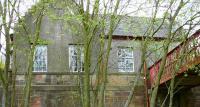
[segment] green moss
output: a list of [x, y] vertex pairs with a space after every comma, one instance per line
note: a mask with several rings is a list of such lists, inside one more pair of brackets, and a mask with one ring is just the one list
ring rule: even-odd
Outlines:
[[3, 70], [5, 66], [5, 65], [1, 60], [0, 62], [0, 70]]
[[187, 72], [195, 74], [200, 75], [200, 64], [195, 65], [191, 66], [190, 66]]
[[50, 44], [50, 41], [39, 38], [37, 42], [37, 44], [42, 45], [46, 45]]

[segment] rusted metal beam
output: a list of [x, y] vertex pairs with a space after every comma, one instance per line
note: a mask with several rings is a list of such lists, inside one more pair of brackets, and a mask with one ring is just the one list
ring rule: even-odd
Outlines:
[[[162, 84], [167, 81], [171, 79], [172, 72], [174, 72], [176, 63], [177, 63], [177, 59], [178, 59], [181, 52], [181, 49], [186, 47], [182, 47], [185, 46], [188, 48], [186, 55], [187, 54], [183, 63], [180, 69], [176, 75], [179, 75], [186, 71], [192, 66], [200, 63], [200, 49], [199, 51], [200, 45], [200, 41], [199, 43], [200, 35], [200, 30], [199, 30], [191, 36], [185, 41], [180, 44], [167, 54], [167, 56], [165, 68], [162, 76], [160, 82], [160, 84]], [[156, 80], [160, 65], [161, 61], [161, 59], [160, 59], [153, 65], [149, 68], [150, 74], [151, 86], [153, 86], [155, 81]], [[194, 41], [192, 40], [196, 40], [197, 42], [197, 44], [193, 44]], [[187, 45], [184, 45], [185, 44]]]

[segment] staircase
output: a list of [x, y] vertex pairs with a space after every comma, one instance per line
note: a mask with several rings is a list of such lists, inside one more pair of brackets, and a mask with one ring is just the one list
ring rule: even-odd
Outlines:
[[[168, 53], [167, 56], [165, 67], [160, 81], [160, 84], [166, 83], [168, 81], [172, 78], [172, 73], [175, 72], [176, 72], [176, 77], [178, 77], [182, 78], [185, 73], [187, 76], [186, 72], [190, 71], [190, 69], [196, 65], [200, 64], [200, 30], [199, 30], [191, 36], [185, 41], [183, 42]], [[157, 79], [157, 77], [161, 62], [162, 59], [159, 60], [149, 68], [150, 74], [150, 83], [152, 87], [154, 86], [155, 82]], [[183, 61], [179, 70], [177, 71], [175, 71], [175, 66], [176, 68], [177, 63], [180, 58], [181, 55], [185, 55]], [[191, 73], [189, 74], [193, 74], [189, 76], [195, 77], [193, 78], [197, 77], [198, 82], [194, 85], [199, 85], [200, 83], [200, 76], [197, 76], [199, 77], [192, 75], [196, 73]], [[184, 53], [180, 53], [183, 52], [183, 49], [185, 49]], [[189, 83], [185, 82], [184, 83], [190, 84], [190, 81]], [[184, 80], [182, 81], [186, 81], [188, 80]], [[183, 83], [182, 85], [184, 85]]]

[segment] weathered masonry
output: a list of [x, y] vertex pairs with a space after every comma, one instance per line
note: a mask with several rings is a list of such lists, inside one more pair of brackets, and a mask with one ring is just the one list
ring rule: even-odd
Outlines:
[[[77, 34], [71, 27], [71, 25], [63, 20], [56, 20], [47, 15], [43, 17], [40, 32], [40, 37], [37, 45], [35, 51], [33, 70], [33, 76], [31, 100], [31, 107], [80, 107], [81, 103], [80, 94], [80, 86], [81, 76], [83, 76], [84, 68], [84, 50], [83, 43], [84, 39], [79, 31]], [[149, 25], [149, 18], [143, 17], [132, 17], [124, 16], [115, 29], [112, 36], [112, 43], [108, 66], [108, 78], [105, 95], [106, 107], [122, 107], [126, 101], [137, 73], [141, 64], [141, 44], [146, 37], [143, 35]], [[14, 42], [18, 45], [16, 46], [17, 54], [17, 78], [16, 83], [17, 91], [16, 102], [18, 107], [23, 100], [22, 97], [22, 90], [26, 81], [24, 75], [27, 71], [28, 53], [30, 50], [31, 44], [27, 41], [28, 35], [23, 32], [19, 32], [14, 35]], [[140, 77], [139, 82], [134, 93], [134, 97], [130, 106], [139, 107], [147, 106], [148, 98], [148, 94], [147, 84], [153, 86], [153, 82], [156, 76], [156, 69], [155, 68], [159, 66], [159, 60], [162, 54], [156, 54], [157, 53], [161, 53], [159, 50], [154, 54], [150, 54], [146, 61], [145, 68], [149, 68], [146, 72], [150, 71], [150, 79], [151, 84], [148, 84], [147, 78], [144, 78], [144, 74]], [[94, 95], [94, 89], [96, 77], [94, 74], [97, 72], [96, 66], [98, 62], [99, 49], [99, 42], [98, 39], [92, 42], [91, 70], [90, 75], [91, 83], [91, 96]], [[163, 25], [162, 29], [159, 30], [152, 39], [153, 43], [152, 45], [159, 44], [155, 46], [161, 45], [160, 41], [164, 40], [167, 32], [167, 26]], [[33, 23], [36, 17], [28, 13], [24, 18], [25, 22], [28, 27], [28, 31], [31, 35], [34, 31], [35, 27]], [[187, 92], [183, 94], [186, 96], [192, 93], [198, 93], [198, 87], [190, 87], [189, 91], [186, 90], [189, 88], [185, 88], [180, 92]], [[162, 78], [161, 84], [161, 91], [165, 93], [166, 89], [162, 84], [167, 82], [171, 78], [167, 75], [168, 78]], [[61, 16], [64, 11], [58, 9], [53, 9], [56, 15]], [[188, 100], [196, 102], [194, 107], [198, 107], [198, 96], [195, 100], [190, 96]], [[179, 43], [175, 42], [169, 47], [172, 49]], [[160, 92], [159, 97], [162, 101], [164, 95]], [[183, 107], [191, 107], [191, 103], [187, 105]], [[71, 24], [77, 24], [73, 19]], [[100, 37], [95, 34], [96, 39]], [[174, 49], [169, 54], [169, 55], [173, 53]], [[185, 99], [179, 100], [184, 102]], [[162, 22], [158, 20], [158, 24]], [[150, 44], [148, 48], [152, 48]], [[158, 107], [160, 103], [158, 102]]]

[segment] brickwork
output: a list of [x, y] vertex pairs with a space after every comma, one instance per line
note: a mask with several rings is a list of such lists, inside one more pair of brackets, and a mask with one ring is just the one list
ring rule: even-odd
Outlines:
[[[77, 84], [77, 75], [59, 75], [61, 76], [55, 75], [34, 75], [33, 78], [33, 84], [31, 98], [31, 107], [81, 107], [80, 105], [81, 101], [80, 99], [79, 88]], [[128, 75], [116, 75], [112, 74], [114, 75], [109, 75], [106, 91], [105, 101], [105, 107], [123, 107], [127, 99], [130, 92], [131, 86], [131, 85], [134, 81], [133, 82], [134, 75], [126, 74]], [[131, 107], [133, 106], [138, 107], [144, 107], [145, 102], [144, 89], [144, 82], [142, 78], [139, 81], [138, 85], [134, 93], [134, 97], [132, 102], [131, 103]], [[24, 82], [25, 84], [24, 77], [22, 76], [18, 76], [18, 81], [20, 81], [21, 82], [17, 82], [19, 86], [17, 88], [18, 91], [22, 91], [23, 87]], [[18, 100], [18, 104], [16, 105], [20, 105], [22, 97], [19, 97], [23, 94], [18, 94], [17, 96]], [[95, 76], [91, 76], [93, 81], [95, 81]], [[92, 82], [91, 85], [94, 86], [94, 83]], [[93, 95], [93, 93], [91, 90], [91, 95]], [[90, 98], [94, 98], [94, 95], [93, 97]]]

